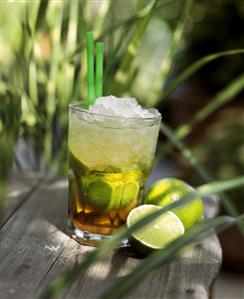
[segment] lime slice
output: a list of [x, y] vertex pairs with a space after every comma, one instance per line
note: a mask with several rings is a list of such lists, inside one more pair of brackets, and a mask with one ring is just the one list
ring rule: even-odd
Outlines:
[[[185, 196], [190, 195], [194, 192], [193, 188], [181, 180], [172, 178], [167, 178], [169, 179], [164, 179], [159, 181], [152, 185], [145, 196], [144, 201], [145, 204], [150, 204], [157, 205], [163, 207], [168, 205], [173, 202], [177, 201], [181, 198]], [[183, 223], [186, 230], [196, 224], [203, 219], [204, 210], [203, 205], [201, 198], [196, 198], [190, 202], [172, 210], [181, 220]]]
[[123, 192], [121, 202], [121, 206], [125, 206], [129, 204], [133, 201], [136, 200], [138, 195], [140, 186], [139, 187], [139, 182], [133, 182], [135, 181], [131, 182], [130, 182], [124, 185], [123, 190]]
[[115, 166], [109, 165], [107, 165], [103, 171], [105, 173], [121, 173], [122, 172], [120, 168]]
[[88, 172], [88, 168], [74, 155], [70, 150], [69, 152], [69, 165], [70, 167], [73, 171], [75, 175], [79, 178], [83, 175], [84, 175]]
[[112, 185], [113, 187], [113, 192], [111, 197], [109, 206], [107, 210], [108, 211], [114, 210], [118, 210], [120, 208], [122, 195], [123, 189], [122, 185], [118, 183]]
[[[131, 242], [136, 248], [139, 252], [144, 254], [150, 252], [151, 250], [163, 248], [168, 244], [180, 236], [184, 234], [184, 226], [180, 219], [172, 212], [166, 212], [155, 219], [138, 230], [132, 234]], [[163, 208], [153, 205], [146, 204], [133, 209], [129, 214], [127, 218], [127, 227], [131, 227], [135, 223], [149, 215]]]
[[112, 210], [117, 210], [128, 205], [132, 202], [136, 200], [139, 190], [139, 182], [131, 182], [124, 184], [117, 182], [114, 183], [103, 180], [94, 180], [88, 183], [86, 190], [86, 198], [90, 206], [95, 209], [101, 211], [108, 212]]
[[108, 183], [101, 180], [95, 180], [90, 183], [86, 191], [86, 198], [90, 205], [95, 209], [101, 211], [106, 211], [109, 206], [112, 197], [113, 191], [113, 189]]

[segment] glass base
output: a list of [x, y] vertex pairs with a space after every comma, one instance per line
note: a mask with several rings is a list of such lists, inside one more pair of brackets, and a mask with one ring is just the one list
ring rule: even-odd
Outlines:
[[[85, 231], [83, 231], [77, 228], [73, 223], [71, 219], [68, 219], [67, 228], [67, 234], [78, 242], [83, 245], [92, 246], [96, 247], [99, 246], [100, 242], [104, 240], [110, 239], [112, 236], [110, 235], [106, 235], [96, 234]], [[129, 246], [129, 243], [127, 239], [123, 239], [121, 242], [120, 246], [116, 247], [118, 248], [125, 247]]]

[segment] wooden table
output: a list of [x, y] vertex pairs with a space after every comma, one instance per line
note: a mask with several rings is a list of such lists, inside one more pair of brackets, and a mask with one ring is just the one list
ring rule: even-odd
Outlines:
[[[19, 174], [13, 175], [7, 198], [5, 215], [1, 223], [1, 241], [0, 292], [2, 299], [35, 299], [57, 277], [72, 267], [77, 261], [82, 259], [93, 248], [81, 245], [66, 235], [67, 203], [67, 180], [63, 178], [44, 178], [40, 175], [26, 174]], [[221, 249], [217, 237], [213, 235], [191, 250], [178, 260], [165, 267], [158, 273], [147, 277], [125, 297], [133, 299], [184, 298], [194, 298], [199, 299], [208, 298], [209, 291], [219, 272], [221, 261]], [[90, 299], [98, 298], [101, 293], [119, 277], [126, 274], [131, 268], [139, 262], [137, 259], [124, 256], [116, 253], [95, 265], [84, 275], [79, 276], [71, 287], [66, 290], [59, 298], [73, 299], [78, 298]], [[216, 212], [216, 203], [214, 198], [209, 198], [207, 202], [207, 216], [213, 216]]]

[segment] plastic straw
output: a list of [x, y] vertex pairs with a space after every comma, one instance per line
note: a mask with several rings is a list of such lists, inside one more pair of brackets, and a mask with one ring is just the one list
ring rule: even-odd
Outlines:
[[94, 47], [93, 32], [87, 32], [86, 34], [87, 54], [87, 99], [88, 105], [90, 105], [94, 104], [95, 93], [94, 86]]
[[104, 44], [100, 42], [99, 42], [97, 43], [96, 44], [96, 65], [95, 84], [95, 89], [96, 97], [98, 97], [102, 96], [103, 92], [103, 72], [104, 48]]

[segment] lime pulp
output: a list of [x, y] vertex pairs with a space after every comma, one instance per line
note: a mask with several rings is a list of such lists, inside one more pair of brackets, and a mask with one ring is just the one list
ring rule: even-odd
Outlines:
[[[131, 237], [132, 243], [141, 253], [145, 253], [151, 250], [164, 248], [164, 247], [177, 238], [184, 234], [185, 229], [183, 224], [179, 218], [172, 212], [168, 211], [158, 216], [152, 221], [133, 233]], [[132, 210], [129, 214], [127, 218], [127, 227], [131, 227], [135, 223], [149, 215], [163, 208], [149, 204], [145, 204], [137, 207]]]

